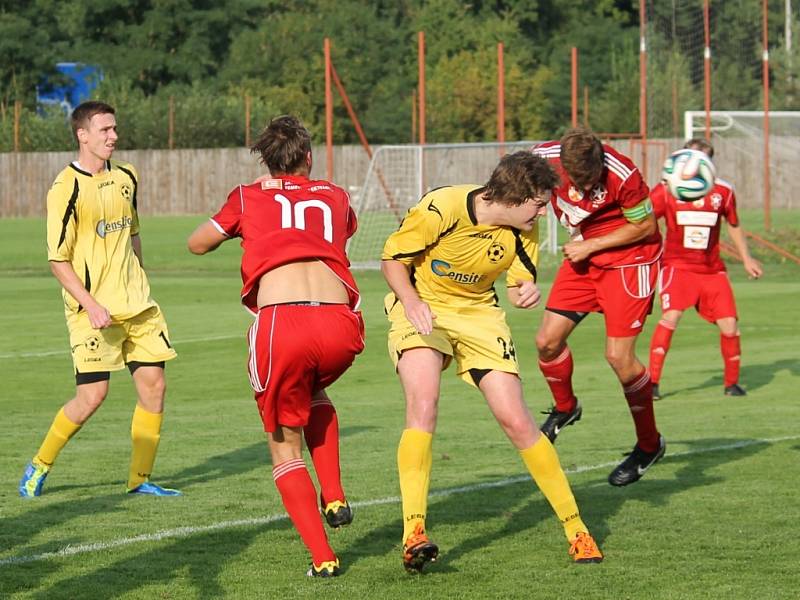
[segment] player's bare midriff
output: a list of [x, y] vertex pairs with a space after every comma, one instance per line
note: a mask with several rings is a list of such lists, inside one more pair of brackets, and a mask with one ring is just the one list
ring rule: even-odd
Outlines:
[[312, 301], [325, 303], [344, 304], [348, 302], [348, 296], [346, 288], [336, 275], [323, 262], [316, 260], [292, 262], [271, 270], [264, 274], [259, 281], [259, 290], [257, 299], [259, 308], [267, 305], [293, 302]]

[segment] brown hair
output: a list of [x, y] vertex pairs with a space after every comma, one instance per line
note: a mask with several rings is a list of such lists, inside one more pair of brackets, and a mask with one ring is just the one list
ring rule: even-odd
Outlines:
[[311, 151], [311, 139], [310, 134], [297, 117], [290, 115], [282, 115], [272, 119], [251, 148], [251, 153], [260, 155], [262, 164], [266, 165], [272, 175], [296, 173], [306, 167], [306, 157]]
[[695, 149], [704, 152], [709, 158], [713, 158], [714, 152], [713, 145], [709, 141], [704, 138], [692, 138], [685, 143], [683, 147], [686, 149]]
[[489, 202], [498, 202], [513, 205], [523, 204], [526, 200], [558, 186], [559, 179], [554, 169], [544, 158], [527, 151], [520, 151], [504, 155], [494, 170], [485, 186], [486, 190], [485, 199]]
[[568, 130], [561, 139], [560, 159], [563, 166], [573, 183], [579, 187], [583, 187], [600, 179], [604, 168], [604, 152], [601, 141], [589, 128], [578, 127]]
[[98, 101], [87, 101], [78, 105], [73, 111], [71, 115], [71, 125], [74, 135], [77, 141], [77, 130], [88, 128], [89, 123], [94, 116], [98, 114], [115, 114], [115, 109], [110, 105], [106, 103]]

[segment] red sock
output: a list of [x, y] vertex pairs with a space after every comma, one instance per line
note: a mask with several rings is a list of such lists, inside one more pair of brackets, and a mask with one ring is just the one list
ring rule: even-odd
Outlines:
[[724, 365], [724, 386], [727, 387], [738, 383], [739, 378], [741, 349], [740, 346], [740, 334], [735, 334], [730, 336], [721, 334], [720, 339], [720, 344]]
[[539, 360], [539, 367], [549, 386], [554, 399], [556, 409], [560, 412], [568, 412], [574, 409], [577, 400], [574, 394], [572, 385], [573, 361], [569, 347], [566, 345], [563, 351], [558, 357], [550, 361], [545, 361]]
[[330, 546], [322, 524], [316, 497], [316, 491], [302, 459], [292, 459], [273, 467], [273, 477], [277, 488], [281, 495], [284, 506], [301, 538], [311, 554], [313, 562], [318, 565], [325, 561], [337, 560], [335, 554]]
[[658, 384], [662, 371], [667, 352], [669, 351], [672, 336], [676, 326], [668, 321], [664, 320], [660, 320], [654, 332], [651, 340], [649, 369], [651, 380], [653, 384]]
[[646, 452], [654, 452], [659, 446], [659, 434], [655, 422], [652, 394], [652, 384], [648, 371], [645, 369], [631, 381], [623, 384], [623, 389], [634, 423], [639, 447]]
[[311, 412], [308, 423], [304, 428], [305, 441], [311, 455], [324, 503], [328, 503], [336, 500], [345, 502], [345, 496], [341, 482], [339, 455], [339, 434], [337, 414], [334, 407], [327, 398], [311, 400]]

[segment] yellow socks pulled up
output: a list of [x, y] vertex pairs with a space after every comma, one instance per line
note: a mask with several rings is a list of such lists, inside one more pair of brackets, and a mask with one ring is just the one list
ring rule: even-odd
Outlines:
[[397, 459], [402, 501], [403, 519], [404, 523], [403, 542], [413, 533], [416, 526], [420, 523], [424, 529], [427, 506], [427, 498], [429, 487], [432, 462], [432, 434], [418, 429], [405, 429], [402, 434], [398, 448]]
[[52, 466], [60, 452], [71, 438], [79, 431], [82, 425], [73, 422], [65, 415], [63, 407], [57, 414], [53, 421], [43, 442], [37, 453], [34, 457], [33, 462], [48, 467]]
[[150, 413], [137, 404], [134, 413], [131, 426], [131, 434], [133, 447], [127, 487], [130, 491], [145, 481], [149, 479], [153, 467], [160, 438], [160, 431], [163, 417], [163, 413]]
[[541, 435], [538, 441], [532, 446], [520, 452], [522, 459], [535, 482], [550, 504], [563, 526], [568, 541], [572, 541], [579, 532], [584, 532], [588, 533], [588, 529], [581, 519], [578, 508], [567, 479], [562, 469], [556, 451], [546, 435]]

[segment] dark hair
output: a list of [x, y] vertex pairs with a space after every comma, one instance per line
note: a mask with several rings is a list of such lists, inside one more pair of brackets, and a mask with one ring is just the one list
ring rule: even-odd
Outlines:
[[74, 136], [77, 138], [77, 130], [82, 128], [86, 129], [93, 116], [100, 114], [115, 114], [115, 109], [110, 105], [106, 103], [98, 101], [87, 101], [78, 105], [73, 111], [71, 115], [71, 124]]
[[714, 152], [713, 145], [709, 141], [704, 138], [692, 138], [685, 143], [683, 147], [686, 149], [694, 149], [699, 150], [705, 153], [709, 158], [713, 158]]
[[543, 157], [533, 154], [529, 151], [519, 151], [512, 154], [504, 155], [494, 170], [485, 186], [486, 190], [485, 199], [489, 202], [499, 202], [511, 205], [522, 205], [526, 200], [558, 186], [559, 178], [552, 166]]
[[601, 141], [589, 128], [578, 127], [568, 130], [561, 139], [561, 146], [560, 155], [561, 163], [575, 185], [582, 187], [598, 180], [602, 175], [604, 167], [604, 152]]
[[306, 158], [311, 149], [311, 138], [308, 131], [297, 117], [290, 115], [282, 115], [272, 119], [251, 148], [251, 153], [260, 155], [262, 164], [266, 165], [272, 175], [291, 174], [302, 169], [306, 164]]

